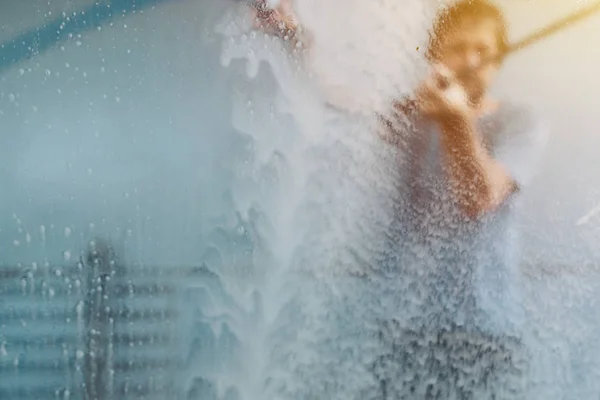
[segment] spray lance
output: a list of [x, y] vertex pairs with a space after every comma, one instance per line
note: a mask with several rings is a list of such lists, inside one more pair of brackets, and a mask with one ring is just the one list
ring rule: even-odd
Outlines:
[[[597, 1], [592, 4], [546, 26], [540, 29], [510, 45], [507, 49], [497, 56], [482, 61], [478, 67], [481, 68], [492, 63], [498, 63], [503, 61], [510, 55], [522, 50], [568, 27], [572, 24], [583, 20], [590, 17], [596, 13], [600, 12], [600, 1]], [[398, 101], [394, 101], [394, 109], [402, 114], [410, 114], [418, 108], [416, 100], [407, 96]], [[451, 83], [450, 77], [439, 74], [436, 77], [436, 84], [440, 90], [447, 90]], [[378, 114], [379, 119], [391, 132], [395, 131], [392, 121], [388, 117]], [[466, 68], [455, 73], [455, 77], [459, 79], [467, 77], [474, 72], [473, 68]], [[393, 141], [392, 137], [383, 136], [386, 141]], [[600, 213], [600, 205], [598, 211]]]
[[[501, 61], [510, 55], [519, 51], [568, 27], [572, 24], [583, 20], [591, 16], [600, 11], [600, 1], [596, 1], [590, 5], [579, 10], [536, 31], [513, 44], [500, 55], [491, 59], [484, 61], [483, 65], [494, 62]], [[282, 0], [237, 0], [249, 5], [249, 6], [267, 14], [277, 6]], [[469, 71], [465, 71], [462, 73], [469, 73]]]
[[[497, 56], [482, 61], [478, 67], [481, 68], [492, 63], [499, 63], [509, 56], [530, 46], [568, 27], [572, 24], [583, 20], [599, 12], [600, 12], [600, 0], [595, 2], [579, 10], [540, 29], [510, 45], [507, 49]], [[282, 0], [236, 0], [246, 4], [255, 9], [260, 19], [267, 20], [271, 19], [275, 8], [279, 5]], [[283, 21], [279, 21], [282, 25], [283, 31], [294, 31], [296, 24], [292, 20], [285, 17]], [[448, 88], [450, 84], [450, 79], [441, 75], [437, 77], [437, 84], [440, 89], [444, 90]], [[455, 74], [458, 79], [465, 77], [473, 73], [473, 68], [466, 68]], [[411, 100], [406, 105], [409, 109], [414, 107]]]
[[521, 50], [565, 28], [574, 23], [589, 17], [598, 12], [600, 12], [600, 0], [578, 11], [550, 24], [547, 26], [531, 34], [511, 45], [500, 57], [502, 59], [513, 53]]
[[[548, 25], [519, 40], [508, 47], [504, 52], [497, 56], [484, 61], [480, 64], [479, 69], [491, 63], [498, 63], [502, 61], [512, 54], [522, 50], [560, 31], [568, 27], [572, 24], [583, 20], [591, 16], [600, 11], [600, 0], [590, 5]], [[441, 90], [448, 87], [449, 81], [442, 77], [438, 83]], [[457, 77], [463, 77], [472, 73], [472, 69], [469, 68], [458, 72]]]

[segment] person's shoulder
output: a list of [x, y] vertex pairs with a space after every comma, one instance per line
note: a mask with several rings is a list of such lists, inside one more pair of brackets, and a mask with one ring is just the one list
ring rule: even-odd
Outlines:
[[529, 139], [536, 141], [542, 145], [546, 144], [550, 131], [547, 117], [544, 114], [543, 110], [534, 105], [513, 100], [506, 100], [501, 102], [497, 115], [500, 120], [502, 126], [505, 133], [511, 136], [515, 136], [524, 140]]
[[523, 127], [534, 127], [538, 125], [545, 124], [546, 119], [541, 109], [531, 104], [512, 100], [505, 100], [500, 103], [498, 115], [501, 118], [507, 122], [523, 125]]

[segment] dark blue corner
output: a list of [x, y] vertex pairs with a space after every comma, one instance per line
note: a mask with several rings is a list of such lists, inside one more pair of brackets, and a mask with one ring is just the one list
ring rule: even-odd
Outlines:
[[69, 35], [74, 36], [89, 30], [97, 28], [118, 17], [122, 17], [156, 4], [168, 2], [175, 0], [113, 0], [109, 1], [96, 1], [93, 5], [74, 14], [60, 17], [40, 27], [22, 34], [5, 43], [0, 44], [0, 73], [15, 65], [27, 60], [57, 46], [61, 43], [69, 39]]

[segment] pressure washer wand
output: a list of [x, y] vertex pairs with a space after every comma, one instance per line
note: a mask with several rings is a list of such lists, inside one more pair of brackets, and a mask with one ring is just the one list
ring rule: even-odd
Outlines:
[[600, 1], [595, 3], [563, 18], [531, 34], [511, 45], [507, 51], [502, 55], [504, 57], [521, 50], [569, 26], [573, 23], [578, 22], [593, 15], [594, 14], [600, 11]]
[[[483, 62], [480, 66], [480, 68], [494, 62], [500, 62], [510, 55], [522, 50], [558, 32], [559, 31], [568, 27], [572, 24], [587, 18], [600, 11], [600, 0], [591, 5], [573, 13], [559, 20], [554, 22], [539, 30], [510, 45], [508, 49], [498, 56]], [[458, 76], [464, 76], [473, 73], [472, 69], [468, 69], [459, 72]]]
[[[563, 29], [568, 27], [572, 24], [587, 18], [600, 11], [600, 1], [597, 1], [591, 5], [571, 14], [540, 29], [510, 45], [506, 51], [499, 55], [482, 61], [476, 69], [471, 67], [463, 69], [459, 69], [455, 74], [455, 78], [462, 79], [467, 78], [477, 70], [483, 68], [492, 63], [497, 63], [501, 62], [507, 57], [512, 54], [522, 50], [531, 45]], [[447, 89], [451, 83], [449, 77], [442, 74], [436, 74], [437, 87], [443, 90]], [[404, 109], [411, 109], [416, 106], [413, 104], [406, 104], [400, 102], [397, 104], [404, 104]]]

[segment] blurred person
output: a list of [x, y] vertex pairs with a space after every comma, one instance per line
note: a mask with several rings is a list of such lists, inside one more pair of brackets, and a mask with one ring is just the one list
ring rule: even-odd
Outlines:
[[[409, 168], [403, 172], [409, 200], [401, 217], [405, 234], [398, 245], [405, 253], [393, 268], [400, 274], [411, 275], [416, 281], [403, 296], [423, 299], [417, 307], [405, 310], [403, 317], [382, 321], [378, 337], [391, 351], [375, 362], [372, 369], [379, 384], [379, 398], [400, 399], [527, 399], [528, 350], [524, 343], [526, 319], [520, 284], [518, 235], [516, 215], [518, 200], [533, 178], [544, 150], [547, 134], [544, 122], [530, 106], [491, 97], [489, 91], [508, 47], [506, 22], [501, 11], [487, 0], [460, 0], [440, 10], [434, 22], [426, 55], [433, 70], [411, 97], [394, 103], [394, 116], [384, 120], [384, 140], [400, 148], [409, 161]], [[257, 27], [296, 43], [306, 34], [299, 28], [290, 0], [283, 0], [272, 10], [262, 1], [256, 2]]]

